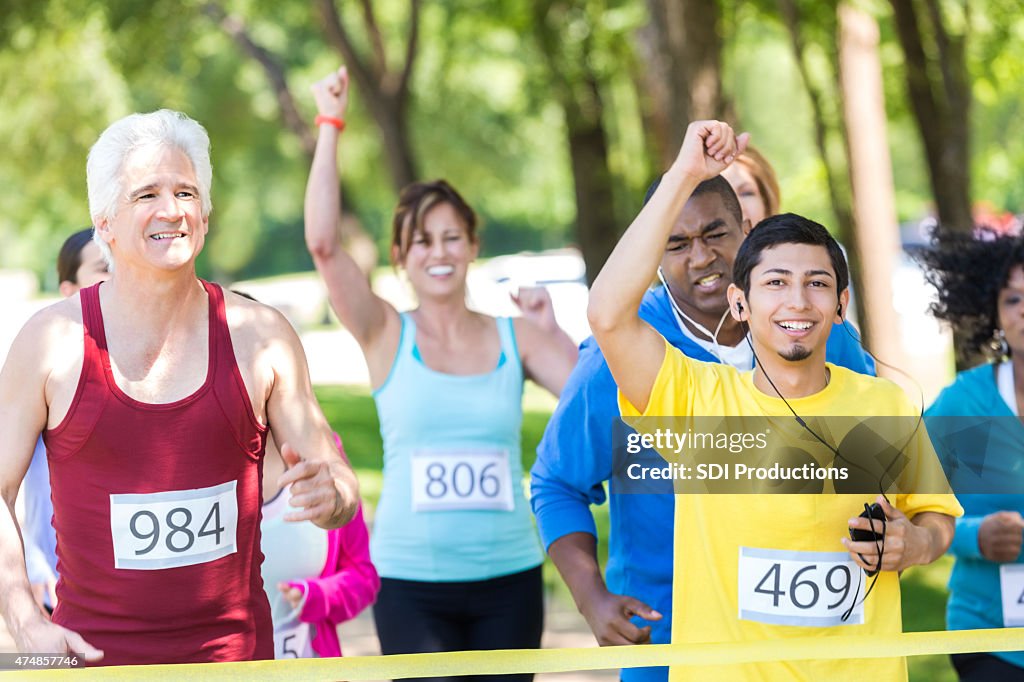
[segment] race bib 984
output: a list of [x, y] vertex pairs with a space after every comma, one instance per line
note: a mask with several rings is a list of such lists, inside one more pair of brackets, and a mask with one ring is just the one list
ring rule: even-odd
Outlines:
[[145, 494], [110, 494], [110, 515], [115, 567], [119, 569], [152, 570], [193, 565], [212, 561], [235, 552], [238, 515], [235, 481], [206, 488]]
[[508, 450], [482, 450], [450, 451], [422, 450], [413, 453], [411, 460], [413, 510], [417, 512], [452, 510], [496, 510], [511, 511], [514, 507]]
[[[864, 620], [864, 607], [861, 598], [865, 581], [860, 567], [844, 552], [807, 552], [741, 547], [739, 558], [738, 591], [739, 619], [772, 624], [817, 627], [862, 624]], [[857, 604], [845, 623], [841, 617], [853, 604]]]

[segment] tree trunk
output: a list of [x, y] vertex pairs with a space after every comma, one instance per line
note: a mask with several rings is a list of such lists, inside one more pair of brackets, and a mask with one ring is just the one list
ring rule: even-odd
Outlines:
[[603, 118], [604, 106], [599, 75], [594, 69], [593, 26], [587, 37], [569, 45], [564, 40], [566, 22], [584, 15], [572, 14], [576, 8], [570, 0], [534, 0], [532, 5], [534, 36], [548, 66], [552, 93], [562, 106], [569, 145], [569, 155], [576, 195], [576, 238], [586, 267], [588, 284], [594, 281], [615, 245], [619, 234], [615, 208], [615, 188], [608, 156], [608, 135]]
[[312, 160], [316, 140], [310, 124], [300, 113], [294, 98], [288, 86], [285, 71], [278, 58], [254, 39], [242, 18], [236, 15], [229, 15], [217, 2], [205, 2], [200, 10], [234, 41], [243, 54], [257, 62], [263, 70], [278, 102], [279, 112], [285, 127], [297, 136], [307, 157]]
[[397, 193], [404, 187], [418, 179], [408, 132], [408, 127], [404, 104], [392, 97], [372, 98], [366, 100], [372, 116], [380, 131], [386, 161], [393, 188]]
[[646, 0], [651, 22], [638, 34], [640, 50], [648, 66], [645, 83], [651, 109], [649, 120], [656, 126], [651, 132], [658, 148], [662, 167], [667, 167], [677, 154], [690, 121], [722, 117], [723, 99], [721, 88], [721, 56], [722, 44], [718, 0]]
[[[969, 119], [970, 95], [964, 52], [966, 36], [951, 37], [945, 29], [939, 7], [934, 0], [925, 0], [936, 58], [929, 58], [923, 45], [929, 34], [919, 19], [914, 0], [891, 0], [896, 30], [904, 55], [908, 97], [923, 144], [938, 223], [943, 229], [958, 232], [970, 232], [974, 226], [970, 195]], [[957, 370], [963, 370], [975, 364], [975, 359], [956, 356]], [[962, 332], [954, 329], [955, 345], [959, 348], [965, 347]]]
[[[217, 2], [206, 2], [201, 8], [202, 12], [219, 26], [236, 44], [243, 53], [260, 64], [276, 97], [285, 128], [297, 136], [309, 163], [311, 165], [316, 143], [311, 124], [304, 119], [289, 87], [284, 69], [279, 59], [253, 38], [244, 21], [239, 16], [229, 15]], [[342, 233], [345, 247], [353, 256], [362, 271], [369, 274], [377, 264], [379, 254], [375, 243], [355, 215], [343, 211], [339, 218], [345, 227]]]
[[[853, 247], [859, 257], [861, 278], [858, 295], [871, 317], [861, 317], [862, 332], [868, 348], [887, 363], [901, 368], [904, 364], [900, 334], [893, 334], [900, 324], [892, 304], [894, 267], [900, 251], [891, 165], [886, 132], [886, 119], [881, 64], [878, 52], [879, 38], [878, 25], [871, 16], [845, 3], [838, 8], [840, 81], [849, 149], [855, 225]], [[877, 374], [898, 381], [902, 378], [879, 365]]]
[[[849, 160], [845, 129], [841, 116], [836, 121], [827, 114], [825, 106], [829, 94], [813, 80], [807, 61], [807, 47], [801, 28], [802, 17], [795, 0], [778, 0], [779, 9], [790, 37], [791, 47], [799, 74], [807, 92], [813, 115], [815, 143], [825, 168], [830, 204], [836, 219], [835, 234], [841, 244], [853, 246], [855, 239], [854, 221], [850, 193], [850, 179], [845, 169], [849, 166]], [[860, 291], [864, 286], [860, 258], [855, 247], [847, 251], [853, 290]], [[868, 310], [862, 297], [857, 296], [855, 300], [858, 323], [865, 327], [868, 323]], [[830, 150], [836, 147], [843, 149], [843, 159], [835, 160]], [[842, 144], [829, 146], [830, 138], [841, 140]], [[838, 82], [838, 72], [833, 75]], [[832, 64], [837, 71], [838, 64]]]
[[[909, 101], [924, 147], [932, 192], [940, 225], [955, 231], [970, 231], [973, 227], [970, 196], [969, 119], [970, 94], [964, 55], [965, 36], [953, 37], [946, 31], [936, 0], [925, 0], [931, 32], [919, 20], [914, 0], [889, 0], [893, 9], [896, 31], [903, 51]], [[930, 37], [936, 48], [931, 59], [926, 53], [924, 43]]]
[[608, 138], [601, 120], [602, 101], [598, 84], [591, 77], [585, 85], [591, 92], [593, 108], [583, 109], [574, 102], [566, 103], [566, 119], [577, 210], [576, 239], [583, 256], [588, 284], [592, 283], [617, 242], [619, 232], [613, 200], [613, 181], [608, 162]]
[[367, 0], [362, 1], [363, 19], [360, 31], [368, 37], [371, 47], [370, 55], [366, 56], [358, 52], [349, 31], [338, 12], [334, 0], [318, 0], [318, 7], [325, 36], [330, 44], [338, 51], [380, 131], [390, 178], [396, 193], [417, 178], [415, 155], [410, 142], [407, 119], [409, 83], [418, 52], [420, 0], [409, 0], [409, 24], [403, 52], [404, 58], [398, 68], [391, 68], [388, 63], [381, 30], [374, 14], [372, 3]]

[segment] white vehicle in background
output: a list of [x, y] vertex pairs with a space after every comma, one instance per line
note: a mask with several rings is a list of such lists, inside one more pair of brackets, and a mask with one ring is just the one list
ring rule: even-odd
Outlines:
[[586, 317], [588, 295], [583, 258], [577, 249], [567, 248], [536, 253], [521, 253], [492, 258], [470, 272], [468, 283], [471, 306], [492, 315], [517, 315], [518, 310], [511, 300], [510, 295], [525, 287], [544, 286], [550, 292], [557, 322], [577, 344], [590, 335], [590, 329]]

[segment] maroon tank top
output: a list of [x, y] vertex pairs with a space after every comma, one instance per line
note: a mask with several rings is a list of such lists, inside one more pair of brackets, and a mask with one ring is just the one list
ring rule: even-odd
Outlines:
[[261, 480], [266, 428], [259, 425], [234, 358], [221, 287], [203, 281], [209, 300], [209, 361], [205, 383], [189, 397], [166, 404], [147, 404], [134, 400], [118, 388], [112, 375], [99, 299], [99, 284], [81, 291], [84, 331], [84, 361], [76, 393], [63, 423], [45, 433], [57, 540], [58, 573], [56, 623], [75, 631], [104, 652], [103, 665], [229, 661], [274, 658], [271, 613], [262, 585], [260, 539]]

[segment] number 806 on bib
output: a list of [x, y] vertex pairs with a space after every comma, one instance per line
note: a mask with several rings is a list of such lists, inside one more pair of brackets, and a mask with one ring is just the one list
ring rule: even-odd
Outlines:
[[411, 459], [412, 503], [414, 512], [486, 510], [510, 511], [514, 508], [509, 453], [505, 450], [468, 450], [459, 452], [428, 450], [421, 450], [414, 453]]

